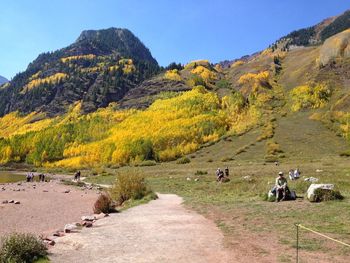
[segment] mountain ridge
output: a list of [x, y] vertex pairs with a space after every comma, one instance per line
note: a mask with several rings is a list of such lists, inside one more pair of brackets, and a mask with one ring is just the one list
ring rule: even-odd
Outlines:
[[4, 77], [0, 75], [0, 86], [3, 84], [8, 82], [10, 80], [8, 80]]
[[100, 107], [106, 107], [109, 103], [121, 99], [127, 91], [146, 79], [157, 73], [159, 69], [158, 63], [141, 41], [128, 30], [117, 28], [108, 28], [110, 29], [84, 31], [73, 44], [59, 50], [40, 54], [34, 61], [29, 64], [27, 70], [16, 75], [5, 89], [0, 90], [0, 96], [4, 99], [0, 100], [0, 116], [17, 110], [23, 113], [29, 113], [33, 111], [43, 111], [51, 115], [58, 115], [66, 112], [71, 104], [77, 101], [83, 100], [82, 112], [91, 112]]

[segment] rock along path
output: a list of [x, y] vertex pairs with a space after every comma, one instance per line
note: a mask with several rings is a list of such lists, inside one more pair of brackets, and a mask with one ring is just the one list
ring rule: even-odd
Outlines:
[[223, 246], [223, 235], [216, 225], [202, 216], [181, 206], [183, 200], [179, 196], [171, 194], [158, 194], [159, 198], [147, 204], [135, 207], [118, 214], [113, 214], [106, 218], [97, 221], [91, 229], [84, 229], [79, 233], [73, 233], [58, 239], [56, 244], [51, 250], [50, 259], [54, 262], [138, 262], [199, 262], [203, 263], [208, 262], [229, 262], [228, 255]]

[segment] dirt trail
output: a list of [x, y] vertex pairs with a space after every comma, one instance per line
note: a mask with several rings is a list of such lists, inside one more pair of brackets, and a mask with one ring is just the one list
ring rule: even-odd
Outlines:
[[178, 196], [170, 194], [159, 194], [159, 199], [144, 205], [132, 208], [119, 214], [114, 214], [95, 223], [95, 227], [91, 229], [85, 229], [80, 233], [70, 234], [57, 240], [57, 244], [53, 247], [50, 259], [54, 262], [148, 262], [221, 262], [229, 262], [228, 254], [223, 245], [223, 235], [213, 222], [194, 212], [186, 209], [181, 205], [183, 199]]

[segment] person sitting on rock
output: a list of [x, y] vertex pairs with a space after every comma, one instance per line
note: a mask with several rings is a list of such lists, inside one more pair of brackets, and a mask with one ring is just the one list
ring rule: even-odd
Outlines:
[[283, 201], [286, 199], [287, 191], [288, 191], [287, 180], [284, 176], [283, 172], [279, 172], [278, 175], [279, 175], [276, 179], [275, 188], [276, 186], [276, 202]]

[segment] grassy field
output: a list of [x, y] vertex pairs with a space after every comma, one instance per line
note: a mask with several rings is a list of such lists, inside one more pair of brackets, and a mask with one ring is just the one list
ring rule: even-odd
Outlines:
[[[272, 258], [274, 262], [295, 262], [295, 223], [299, 223], [345, 242], [350, 243], [350, 175], [349, 159], [339, 156], [339, 153], [348, 147], [343, 139], [336, 136], [318, 122], [308, 120], [308, 115], [304, 113], [299, 113], [282, 118], [277, 119], [276, 131], [273, 139], [279, 143], [285, 155], [278, 166], [273, 163], [265, 163], [266, 146], [265, 141], [255, 142], [261, 131], [254, 130], [242, 136], [228, 138], [188, 156], [192, 162], [185, 164], [178, 164], [174, 162], [165, 163], [144, 167], [125, 167], [118, 169], [126, 172], [130, 169], [140, 169], [147, 177], [148, 182], [155, 191], [162, 193], [175, 193], [183, 197], [187, 206], [194, 209], [217, 223], [224, 233], [226, 245], [233, 249], [247, 249], [247, 253], [252, 253], [258, 257]], [[330, 262], [345, 262], [350, 256], [350, 250], [330, 241], [325, 240], [301, 230], [300, 251], [300, 262], [313, 262], [318, 258]], [[302, 177], [299, 181], [289, 181], [289, 187], [297, 192], [299, 198], [295, 201], [272, 203], [264, 201], [265, 195], [272, 186], [279, 170], [286, 172], [296, 167], [300, 169]], [[302, 179], [312, 176], [318, 178], [320, 183], [333, 183], [346, 198], [342, 201], [332, 201], [321, 203], [311, 203], [304, 198], [307, 189], [310, 184]], [[110, 184], [115, 180], [114, 171], [106, 169], [104, 175], [89, 177], [89, 181], [97, 183]], [[222, 184], [215, 181], [215, 169], [227, 167], [231, 168], [230, 182]], [[236, 155], [237, 149], [247, 146], [242, 153]], [[249, 249], [241, 247], [243, 243], [249, 243]]]

